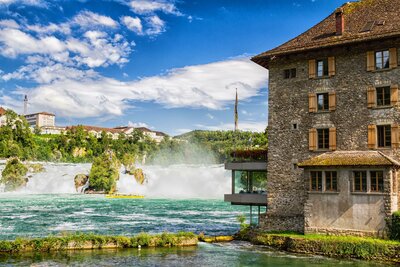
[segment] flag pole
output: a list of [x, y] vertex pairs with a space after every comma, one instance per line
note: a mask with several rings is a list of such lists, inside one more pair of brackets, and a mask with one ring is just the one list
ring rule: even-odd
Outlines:
[[238, 98], [237, 87], [236, 89], [236, 96], [235, 103], [234, 114], [235, 112], [234, 117], [235, 127], [234, 129], [236, 133], [238, 130]]

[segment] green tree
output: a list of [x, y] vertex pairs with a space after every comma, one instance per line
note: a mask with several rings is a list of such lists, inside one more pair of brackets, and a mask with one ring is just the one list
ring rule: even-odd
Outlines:
[[12, 158], [8, 160], [5, 168], [2, 172], [2, 177], [0, 181], [0, 183], [4, 184], [5, 186], [5, 191], [13, 191], [25, 185], [27, 181], [26, 176], [28, 170], [26, 166], [20, 162], [21, 161], [17, 158]]
[[119, 178], [120, 162], [112, 151], [107, 151], [100, 156], [95, 158], [93, 162], [89, 176], [89, 187], [97, 191], [103, 191], [107, 193], [111, 193], [115, 192], [116, 188], [116, 182]]

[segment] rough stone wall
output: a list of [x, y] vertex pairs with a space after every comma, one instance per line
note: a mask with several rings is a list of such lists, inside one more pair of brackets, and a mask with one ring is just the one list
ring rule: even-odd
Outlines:
[[[261, 227], [267, 230], [287, 230], [304, 231], [304, 210], [307, 197], [303, 170], [295, 168], [294, 164], [327, 151], [310, 152], [308, 148], [308, 136], [310, 128], [322, 128], [337, 127], [337, 150], [367, 150], [368, 124], [390, 124], [395, 122], [400, 124], [400, 107], [381, 109], [367, 109], [367, 87], [373, 85], [378, 86], [396, 84], [400, 84], [400, 67], [390, 70], [371, 72], [367, 72], [367, 51], [387, 49], [393, 47], [400, 47], [400, 39], [390, 39], [372, 43], [365, 43], [345, 47], [322, 50], [277, 58], [271, 61], [269, 69], [269, 120], [268, 125], [269, 141], [267, 190], [268, 194], [268, 210], [265, 217], [261, 221]], [[312, 92], [329, 92], [335, 90], [337, 98], [336, 111], [320, 113], [308, 113], [308, 94]], [[334, 77], [318, 79], [309, 79], [308, 72], [308, 60], [331, 57], [336, 57], [336, 73]], [[297, 68], [297, 77], [292, 79], [284, 79], [283, 69]], [[398, 159], [400, 158], [400, 150], [382, 149], [381, 151]], [[392, 207], [392, 203], [397, 198], [398, 193], [393, 192], [393, 198], [388, 205]], [[298, 129], [292, 130], [293, 123], [298, 123]], [[398, 53], [400, 63], [400, 50]]]

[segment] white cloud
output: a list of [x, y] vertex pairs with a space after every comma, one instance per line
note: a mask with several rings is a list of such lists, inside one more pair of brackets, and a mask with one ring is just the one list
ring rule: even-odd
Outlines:
[[146, 19], [147, 23], [149, 26], [150, 27], [146, 30], [146, 34], [149, 35], [157, 35], [165, 31], [165, 22], [158, 17], [159, 16], [154, 15]]
[[144, 127], [149, 129], [153, 129], [155, 127], [152, 127], [145, 123], [141, 122], [133, 122], [129, 121], [128, 124], [129, 127], [139, 128], [140, 127]]
[[64, 40], [51, 36], [43, 36], [37, 37], [18, 29], [5, 28], [0, 30], [0, 54], [6, 57], [15, 58], [20, 55], [41, 55], [50, 57], [53, 60], [59, 62], [72, 62], [77, 66], [85, 65], [91, 68], [116, 64], [123, 64], [128, 62], [128, 57], [135, 43], [128, 43], [121, 34], [117, 34], [111, 35], [105, 32], [99, 31], [86, 31], [80, 38], [68, 37]]
[[48, 6], [46, 2], [41, 0], [0, 0], [0, 4], [7, 5], [17, 4], [31, 6], [43, 7], [47, 7]]
[[129, 3], [130, 8], [131, 7], [132, 11], [138, 14], [148, 14], [153, 13], [157, 11], [161, 11], [168, 14], [181, 15], [182, 15], [177, 9], [175, 5], [171, 2], [166, 1], [154, 0], [131, 0]]
[[64, 23], [58, 24], [51, 23], [47, 25], [37, 25], [39, 24], [33, 25], [25, 25], [26, 29], [30, 31], [38, 33], [38, 34], [47, 35], [58, 32], [62, 33], [66, 35], [67, 35], [71, 34], [71, 29], [69, 24], [68, 23]]
[[0, 53], [4, 56], [14, 58], [20, 54], [47, 54], [58, 53], [64, 51], [65, 47], [63, 43], [57, 38], [52, 36], [48, 36], [38, 39], [17, 29], [11, 29], [7, 28], [0, 30], [0, 44], [2, 44], [2, 48]]
[[[73, 70], [65, 70], [72, 75], [65, 75], [63, 79], [55, 79], [49, 75], [42, 74], [42, 80], [53, 81], [29, 90], [30, 103], [38, 110], [50, 110], [60, 116], [80, 118], [89, 117], [99, 117], [109, 115], [120, 116], [136, 101], [151, 101], [162, 105], [168, 108], [181, 107], [216, 109], [222, 109], [235, 100], [235, 89], [237, 88], [240, 95], [243, 100], [259, 94], [259, 89], [267, 86], [267, 70], [253, 63], [248, 59], [232, 59], [203, 65], [189, 66], [171, 70], [165, 75], [149, 77], [134, 81], [122, 82], [115, 79], [98, 76], [85, 76], [84, 72], [79, 78], [75, 78]], [[2, 97], [0, 103], [10, 105], [9, 99]], [[20, 93], [24, 94], [26, 90], [20, 89]], [[55, 70], [48, 69], [50, 73]], [[61, 68], [58, 73], [62, 73]]]
[[[245, 121], [239, 121], [238, 126], [240, 131], [242, 131], [263, 132], [267, 126], [267, 122], [263, 122]], [[206, 130], [213, 130], [211, 131], [220, 130], [234, 130], [234, 123], [222, 123], [218, 125], [202, 125], [200, 124], [194, 125], [198, 128]]]
[[208, 113], [206, 115], [209, 119], [213, 120], [215, 118], [212, 114]]
[[101, 26], [114, 28], [118, 27], [118, 22], [117, 22], [110, 17], [102, 15], [89, 11], [82, 11], [72, 19], [72, 23], [74, 23], [78, 25], [83, 28], [91, 28], [97, 26]]
[[0, 20], [0, 27], [15, 29], [18, 29], [20, 27], [16, 21], [11, 19], [3, 19], [5, 20]]
[[143, 27], [141, 21], [141, 19], [137, 17], [136, 17], [125, 16], [121, 18], [122, 25], [123, 24], [130, 30], [140, 35], [143, 34]]
[[90, 78], [94, 78], [99, 75], [91, 69], [87, 70], [82, 70], [75, 68], [71, 67], [67, 67], [62, 64], [49, 61], [47, 64], [39, 65], [33, 64], [21, 67], [15, 72], [2, 75], [2, 79], [6, 81], [13, 79], [18, 79], [31, 80], [41, 84], [50, 83], [63, 80], [72, 79], [78, 80]]

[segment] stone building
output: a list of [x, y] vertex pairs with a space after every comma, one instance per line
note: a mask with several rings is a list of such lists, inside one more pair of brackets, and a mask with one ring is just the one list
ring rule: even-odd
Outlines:
[[303, 232], [324, 232], [378, 235], [386, 230], [386, 220], [400, 206], [398, 170], [400, 166], [399, 134], [400, 112], [398, 85], [400, 81], [399, 55], [400, 41], [400, 0], [364, 0], [343, 5], [318, 24], [304, 33], [280, 46], [252, 58], [254, 62], [269, 70], [269, 138], [267, 195], [268, 211], [262, 221], [262, 227], [269, 230], [293, 230]]

